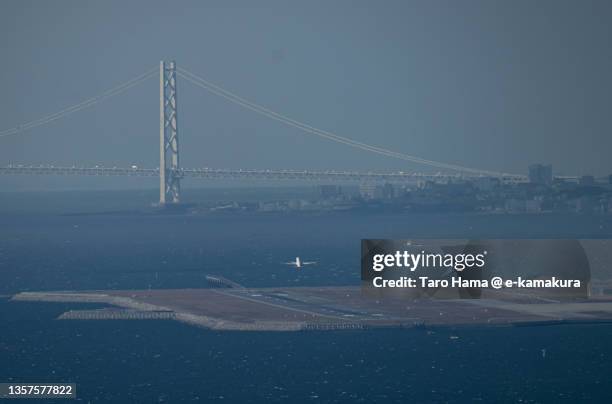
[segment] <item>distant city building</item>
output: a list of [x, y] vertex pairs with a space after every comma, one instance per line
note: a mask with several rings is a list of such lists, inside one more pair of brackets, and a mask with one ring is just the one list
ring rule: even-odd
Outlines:
[[534, 164], [529, 166], [529, 182], [535, 184], [550, 185], [553, 179], [552, 172], [552, 166], [550, 165]]
[[592, 197], [588, 196], [582, 196], [576, 200], [576, 211], [580, 213], [592, 213], [597, 210], [597, 203]]
[[375, 199], [393, 199], [396, 195], [396, 191], [394, 185], [389, 183], [385, 183], [384, 185], [369, 183], [361, 184], [359, 188], [360, 196], [364, 199], [368, 200]]
[[336, 198], [342, 196], [342, 190], [341, 186], [335, 185], [321, 185], [317, 187], [317, 188], [319, 196], [324, 199], [332, 198]]
[[473, 183], [476, 188], [481, 191], [491, 191], [496, 188], [500, 186], [500, 181], [498, 178], [488, 177], [480, 177], [475, 179], [474, 179]]
[[526, 204], [524, 200], [522, 200], [511, 198], [513, 199], [506, 199], [504, 202], [504, 210], [507, 212], [525, 212], [526, 210]]
[[384, 197], [383, 186], [377, 184], [371, 183], [364, 183], [366, 184], [361, 184], [359, 188], [360, 196], [364, 199], [368, 200], [373, 199], [381, 199]]
[[595, 185], [595, 180], [594, 176], [590, 175], [583, 175], [579, 180], [579, 185], [584, 186], [591, 186]]
[[388, 199], [393, 199], [396, 195], [395, 191], [395, 187], [391, 184], [386, 182], [383, 186], [382, 192], [383, 194], [383, 198]]
[[538, 199], [533, 199], [531, 200], [526, 200], [525, 203], [525, 211], [531, 213], [537, 213], [542, 211], [542, 200]]
[[505, 201], [505, 205], [504, 207], [506, 212], [515, 213], [538, 213], [542, 211], [542, 200], [536, 199], [523, 200], [519, 199], [509, 199]]

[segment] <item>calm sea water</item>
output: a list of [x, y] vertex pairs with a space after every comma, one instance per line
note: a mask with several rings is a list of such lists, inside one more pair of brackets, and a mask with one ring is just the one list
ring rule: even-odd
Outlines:
[[[9, 302], [0, 298], [0, 381], [76, 382], [80, 402], [183, 402], [194, 401], [247, 402], [550, 402], [610, 402], [612, 398], [612, 326], [606, 325], [436, 329], [282, 333], [211, 332], [168, 321], [59, 322], [54, 317], [77, 305]], [[6, 295], [27, 290], [206, 287], [205, 274], [220, 274], [248, 286], [273, 286], [342, 285], [359, 283], [360, 238], [465, 237], [612, 237], [611, 216], [548, 215], [405, 215], [350, 213], [298, 214], [229, 214], [210, 216], [154, 215], [140, 209], [155, 197], [148, 192], [80, 193], [4, 194], [0, 199], [0, 294]], [[320, 265], [298, 273], [279, 263], [298, 256], [319, 261]]]

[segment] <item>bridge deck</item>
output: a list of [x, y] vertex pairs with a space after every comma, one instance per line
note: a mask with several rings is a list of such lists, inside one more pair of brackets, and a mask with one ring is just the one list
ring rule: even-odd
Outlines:
[[[325, 171], [303, 170], [271, 170], [195, 168], [193, 169], [181, 169], [175, 174], [182, 178], [257, 180], [287, 180], [330, 181], [393, 182], [395, 183], [412, 182], [420, 180], [441, 180], [477, 178], [477, 175], [461, 174], [449, 174], [441, 173], [431, 174], [415, 172], [361, 172], [329, 170]], [[0, 175], [55, 175], [78, 176], [120, 176], [159, 177], [159, 168], [151, 168], [83, 167], [27, 166], [21, 165], [0, 167]], [[526, 177], [514, 176], [500, 177], [504, 182], [519, 182], [526, 181]]]

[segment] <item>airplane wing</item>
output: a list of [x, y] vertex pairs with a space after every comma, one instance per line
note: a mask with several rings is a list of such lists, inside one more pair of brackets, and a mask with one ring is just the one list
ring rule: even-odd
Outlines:
[[305, 261], [307, 262], [303, 262], [300, 264], [305, 265], [312, 265], [317, 264], [317, 261]]

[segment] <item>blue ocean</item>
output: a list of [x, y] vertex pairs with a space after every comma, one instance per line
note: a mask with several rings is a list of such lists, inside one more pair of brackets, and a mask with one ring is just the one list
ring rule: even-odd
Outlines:
[[[11, 302], [8, 297], [20, 291], [207, 287], [205, 274], [219, 274], [250, 287], [281, 286], [354, 285], [359, 283], [360, 238], [473, 237], [502, 238], [612, 238], [612, 216], [564, 214], [521, 215], [355, 212], [318, 212], [284, 213], [231, 212], [210, 214], [160, 213], [146, 207], [156, 196], [154, 191], [7, 193], [0, 196], [0, 316], [2, 323], [0, 342], [0, 382], [69, 382], [77, 384], [77, 401], [94, 403], [269, 402], [387, 402], [392, 403], [425, 402], [455, 403], [490, 402], [548, 403], [612, 402], [612, 325], [576, 325], [394, 329], [283, 333], [257, 332], [214, 332], [170, 321], [56, 321], [56, 317], [66, 310], [87, 305], [56, 303]], [[248, 198], [262, 191], [212, 190], [186, 191], [186, 197]], [[300, 272], [280, 264], [298, 256], [319, 261], [319, 265]]]

